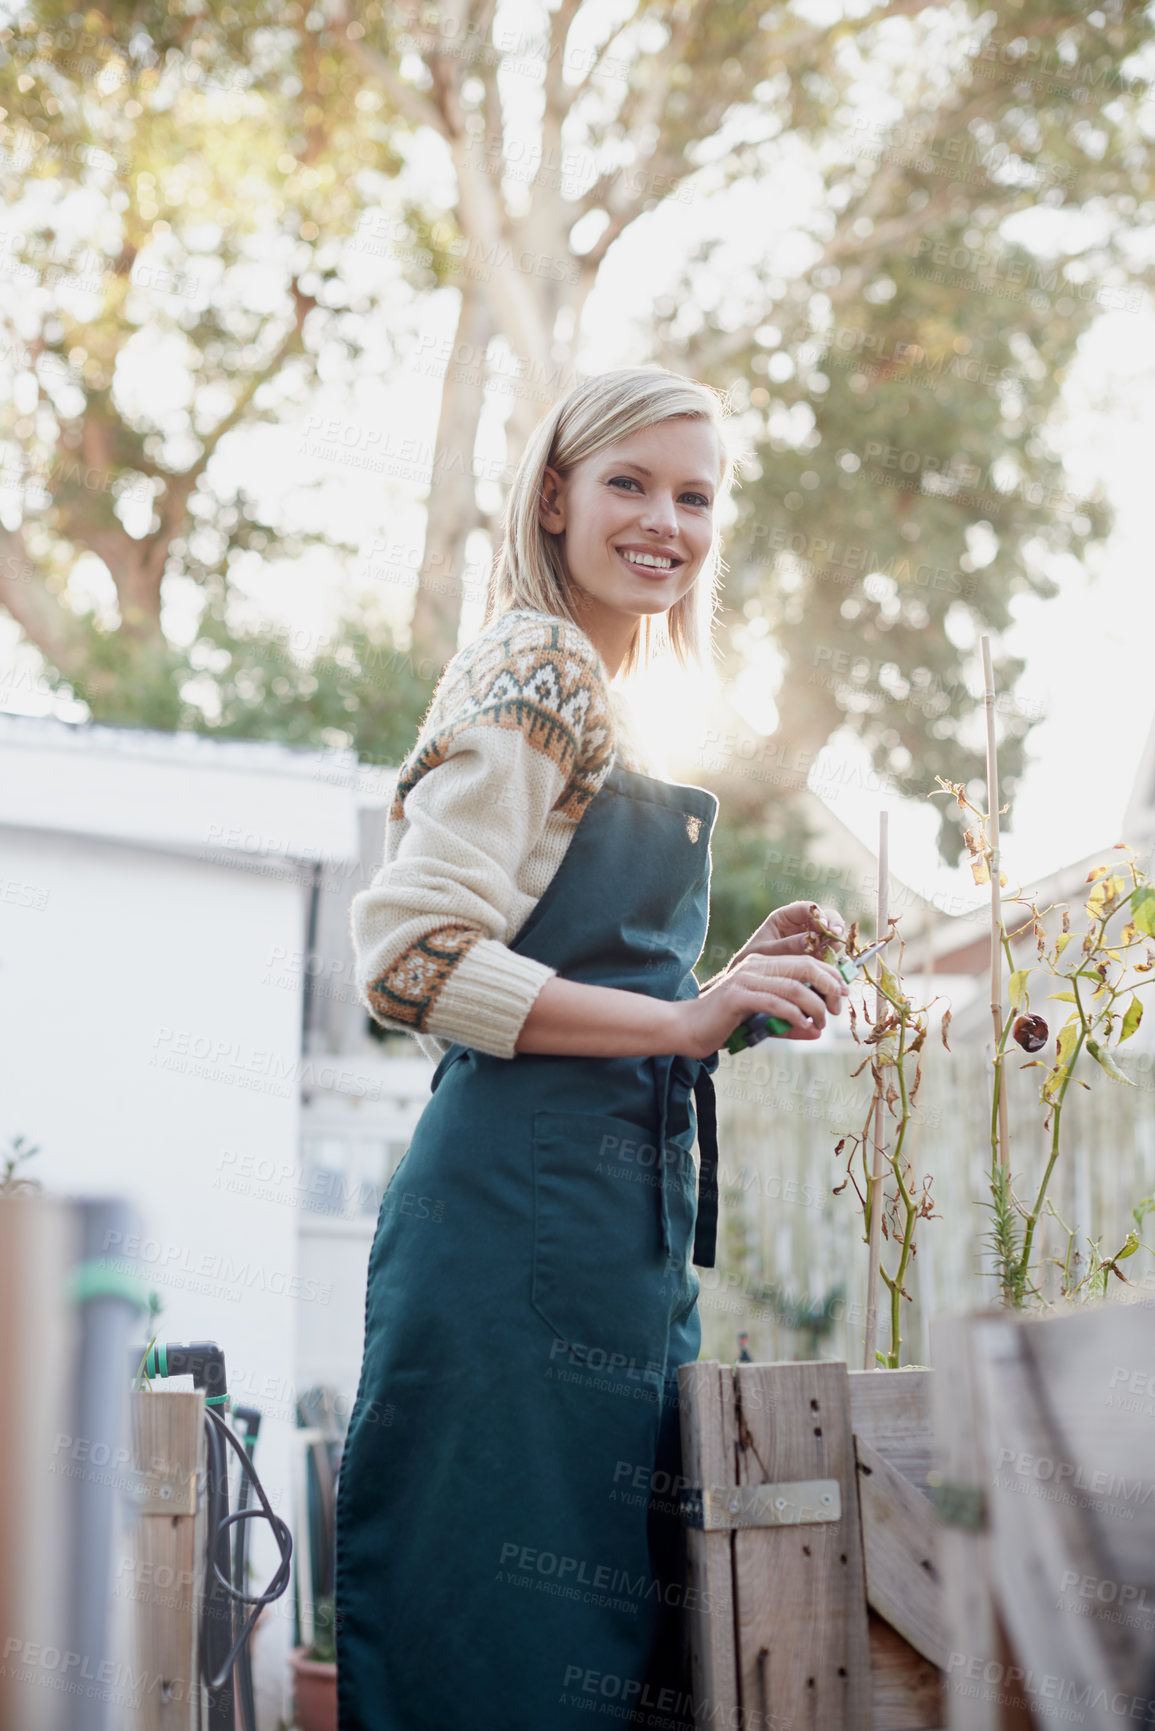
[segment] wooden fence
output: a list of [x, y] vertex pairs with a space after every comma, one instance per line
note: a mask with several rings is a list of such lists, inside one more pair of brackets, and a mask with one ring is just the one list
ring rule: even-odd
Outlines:
[[[737, 1057], [724, 1056], [715, 1081], [718, 1095], [721, 1204], [718, 1269], [702, 1271], [703, 1355], [727, 1362], [738, 1357], [738, 1332], [748, 1332], [750, 1354], [758, 1362], [829, 1357], [861, 1364], [866, 1260], [861, 1210], [850, 1188], [832, 1194], [847, 1172], [833, 1152], [840, 1136], [861, 1131], [870, 1097], [869, 1073], [850, 1079], [862, 1052], [801, 1053], [796, 1043], [768, 1041]], [[992, 1303], [996, 1295], [982, 1241], [988, 1227], [990, 1073], [983, 1048], [960, 1045], [949, 1055], [933, 1035], [924, 1054], [924, 1076], [907, 1145], [919, 1174], [931, 1173], [937, 1218], [920, 1222], [903, 1323], [906, 1362], [929, 1363], [928, 1321], [937, 1315]], [[1056, 1207], [1066, 1222], [1103, 1239], [1104, 1251], [1118, 1249], [1131, 1226], [1133, 1206], [1155, 1190], [1155, 1054], [1123, 1049], [1119, 1061], [1137, 1083], [1125, 1088], [1088, 1064], [1091, 1092], [1072, 1087], [1064, 1107], [1063, 1152], [1050, 1188]], [[1037, 1184], [1045, 1161], [1038, 1070], [1022, 1071], [1013, 1058], [1008, 1069], [1013, 1173]], [[830, 1318], [800, 1328], [781, 1318], [792, 1307], [818, 1309], [829, 1299]], [[1125, 1265], [1139, 1283], [1155, 1286], [1155, 1257], [1141, 1251]], [[1044, 1256], [1056, 1256], [1066, 1243], [1055, 1220], [1046, 1220], [1041, 1240]], [[755, 1300], [751, 1291], [777, 1288], [777, 1299]], [[885, 1316], [880, 1319], [880, 1347], [889, 1342]], [[1155, 1215], [1147, 1239], [1155, 1244]]]

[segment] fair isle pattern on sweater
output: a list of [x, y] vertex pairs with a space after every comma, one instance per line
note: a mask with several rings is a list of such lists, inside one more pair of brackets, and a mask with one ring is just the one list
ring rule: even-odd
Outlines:
[[406, 795], [423, 775], [444, 761], [455, 739], [466, 729], [485, 725], [521, 731], [529, 744], [556, 764], [566, 781], [563, 799], [555, 809], [576, 821], [605, 780], [613, 757], [614, 731], [599, 657], [584, 633], [564, 619], [519, 609], [505, 613], [450, 663], [434, 698], [418, 745], [401, 766], [390, 816], [399, 820]]
[[368, 997], [374, 1011], [383, 1020], [420, 1030], [447, 979], [466, 953], [483, 935], [477, 928], [449, 922], [432, 929], [413, 944], [368, 988]]

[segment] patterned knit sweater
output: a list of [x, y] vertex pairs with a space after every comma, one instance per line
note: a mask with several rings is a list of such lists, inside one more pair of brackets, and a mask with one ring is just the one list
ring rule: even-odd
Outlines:
[[567, 620], [525, 608], [503, 614], [450, 661], [439, 682], [415, 746], [401, 766], [386, 826], [384, 863], [350, 907], [359, 996], [375, 1020], [387, 1029], [412, 1033], [428, 1056], [438, 1059], [453, 1041], [505, 1059], [514, 1056], [516, 1039], [538, 993], [555, 970], [508, 947], [555, 874], [584, 811], [617, 760], [627, 767], [653, 773], [629, 735], [628, 721], [611, 693], [602, 657], [582, 631]]

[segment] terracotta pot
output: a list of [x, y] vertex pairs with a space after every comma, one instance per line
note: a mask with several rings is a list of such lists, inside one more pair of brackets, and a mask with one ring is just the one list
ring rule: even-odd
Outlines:
[[305, 1657], [307, 1649], [299, 1646], [291, 1652], [291, 1663], [294, 1675], [295, 1699], [295, 1731], [337, 1731], [337, 1668], [335, 1662], [317, 1662]]

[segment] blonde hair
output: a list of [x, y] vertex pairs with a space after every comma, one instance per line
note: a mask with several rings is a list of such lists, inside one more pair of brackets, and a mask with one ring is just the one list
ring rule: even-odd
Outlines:
[[[671, 419], [704, 420], [714, 427], [722, 457], [716, 504], [729, 492], [741, 454], [729, 441], [724, 418], [731, 410], [728, 397], [712, 388], [658, 367], [645, 366], [597, 374], [579, 383], [539, 423], [528, 441], [506, 501], [501, 547], [494, 561], [485, 623], [514, 608], [528, 608], [561, 616], [581, 627], [561, 536], [548, 532], [540, 522], [539, 506], [547, 466], [565, 477], [579, 462], [636, 433]], [[723, 569], [717, 523], [707, 560], [690, 590], [663, 615], [641, 618], [620, 670], [627, 676], [644, 669], [667, 647], [682, 666], [710, 666], [712, 626]]]

